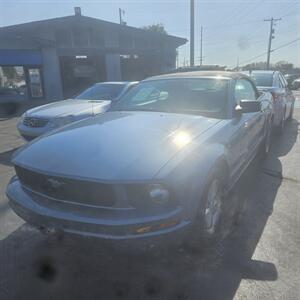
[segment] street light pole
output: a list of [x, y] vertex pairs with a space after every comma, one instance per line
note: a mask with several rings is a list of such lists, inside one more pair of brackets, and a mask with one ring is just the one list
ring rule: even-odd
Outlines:
[[194, 66], [194, 0], [190, 0], [190, 66]]
[[122, 10], [123, 9], [119, 8], [119, 22], [121, 26], [122, 24]]
[[203, 53], [202, 44], [203, 32], [203, 28], [201, 25], [201, 29], [200, 42], [200, 66], [202, 66], [203, 59], [203, 55], [202, 51]]

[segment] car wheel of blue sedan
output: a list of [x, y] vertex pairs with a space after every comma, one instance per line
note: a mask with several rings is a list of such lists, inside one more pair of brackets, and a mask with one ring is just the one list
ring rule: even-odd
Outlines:
[[285, 122], [286, 121], [285, 118], [285, 110], [281, 121], [276, 131], [277, 134], [280, 135], [284, 132]]
[[222, 169], [218, 169], [210, 176], [205, 187], [204, 192], [200, 200], [200, 204], [198, 213], [193, 225], [189, 233], [185, 236], [184, 240], [184, 244], [190, 248], [197, 249], [203, 248], [206, 244], [208, 246], [216, 242], [220, 242], [224, 239], [222, 235], [223, 231], [222, 225], [224, 216], [223, 206], [223, 202], [225, 198], [224, 190], [225, 190], [224, 178], [223, 174]]
[[212, 235], [214, 234], [219, 223], [220, 218], [221, 214], [221, 207], [223, 195], [223, 190], [222, 185], [219, 179], [215, 177], [209, 185], [207, 192], [205, 204], [204, 217], [204, 230], [208, 233], [206, 234]]
[[262, 153], [263, 158], [266, 158], [269, 152], [270, 152], [271, 142], [271, 129], [269, 129], [267, 133], [263, 144]]

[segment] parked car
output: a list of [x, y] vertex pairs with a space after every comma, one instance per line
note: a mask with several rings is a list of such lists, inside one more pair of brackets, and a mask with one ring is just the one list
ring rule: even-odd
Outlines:
[[57, 130], [55, 134], [51, 132], [18, 150], [12, 160], [17, 174], [8, 184], [7, 193], [12, 209], [22, 218], [30, 223], [53, 231], [57, 229], [78, 235], [112, 239], [124, 239], [155, 236], [183, 230], [188, 237], [187, 231], [193, 230], [193, 237], [215, 238], [222, 231], [221, 219], [226, 217], [226, 211], [235, 209], [225, 200], [225, 196], [235, 184], [259, 151], [269, 152], [272, 112], [272, 97], [270, 93], [260, 94], [249, 77], [240, 73], [218, 72], [189, 72], [157, 76], [143, 81], [131, 90], [107, 113], [74, 123]]
[[13, 87], [0, 87], [0, 115], [3, 116], [8, 116], [13, 114], [17, 111], [20, 106], [24, 102], [26, 98], [24, 93], [25, 92], [20, 89]]
[[285, 125], [286, 120], [291, 119], [293, 115], [295, 98], [292, 92], [289, 87], [287, 82], [283, 75], [278, 71], [258, 70], [260, 71], [252, 71], [250, 75], [254, 80], [257, 86], [260, 91], [270, 91], [273, 97], [274, 107], [274, 117], [273, 124], [278, 133], [282, 133]]
[[293, 81], [299, 78], [300, 78], [300, 74], [285, 74], [284, 76], [287, 81], [290, 88], [293, 88], [293, 84], [292, 86]]
[[65, 101], [59, 101], [44, 105], [31, 109], [24, 113], [17, 126], [18, 131], [25, 140], [29, 141], [49, 131], [60, 127], [75, 121], [105, 112], [110, 106], [112, 101], [116, 101], [132, 88], [138, 82], [105, 82], [103, 83], [97, 83], [82, 92], [73, 99], [63, 100]]
[[296, 90], [300, 88], [300, 78], [298, 78], [293, 81], [291, 86], [293, 87], [291, 88]]

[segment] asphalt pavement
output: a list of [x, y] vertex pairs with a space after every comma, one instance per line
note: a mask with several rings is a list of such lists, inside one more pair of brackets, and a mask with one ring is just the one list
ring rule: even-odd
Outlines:
[[17, 118], [0, 120], [0, 299], [30, 300], [35, 299], [90, 299], [170, 299], [175, 300], [198, 299], [300, 299], [300, 142], [298, 137], [300, 117], [300, 106], [295, 110], [294, 119], [287, 124], [283, 136], [273, 138], [271, 152], [266, 161], [256, 160], [249, 168], [230, 196], [246, 203], [239, 222], [232, 226], [232, 232], [222, 241], [211, 247], [190, 248], [184, 245], [175, 248], [151, 246], [145, 247], [133, 241], [129, 247], [116, 243], [112, 244], [88, 239], [74, 239], [63, 236], [56, 237], [44, 235], [24, 222], [11, 211], [5, 196], [5, 188], [8, 181], [14, 173], [10, 160], [12, 152], [23, 143], [15, 129]]

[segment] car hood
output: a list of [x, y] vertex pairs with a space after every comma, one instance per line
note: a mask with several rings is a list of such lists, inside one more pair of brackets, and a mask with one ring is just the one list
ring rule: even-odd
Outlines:
[[87, 100], [71, 99], [60, 101], [51, 103], [34, 108], [27, 111], [26, 114], [27, 115], [35, 117], [51, 118], [69, 116], [69, 115], [76, 116], [82, 114], [93, 114], [99, 113], [103, 110], [108, 109], [111, 101], [107, 100]]
[[76, 122], [40, 138], [23, 147], [14, 157], [13, 162], [18, 165], [52, 175], [92, 179], [105, 181], [148, 180], [153, 178], [162, 167], [184, 147], [188, 147], [187, 140], [191, 143], [196, 137], [220, 121], [218, 120], [198, 116], [150, 112], [109, 112], [102, 115]]

